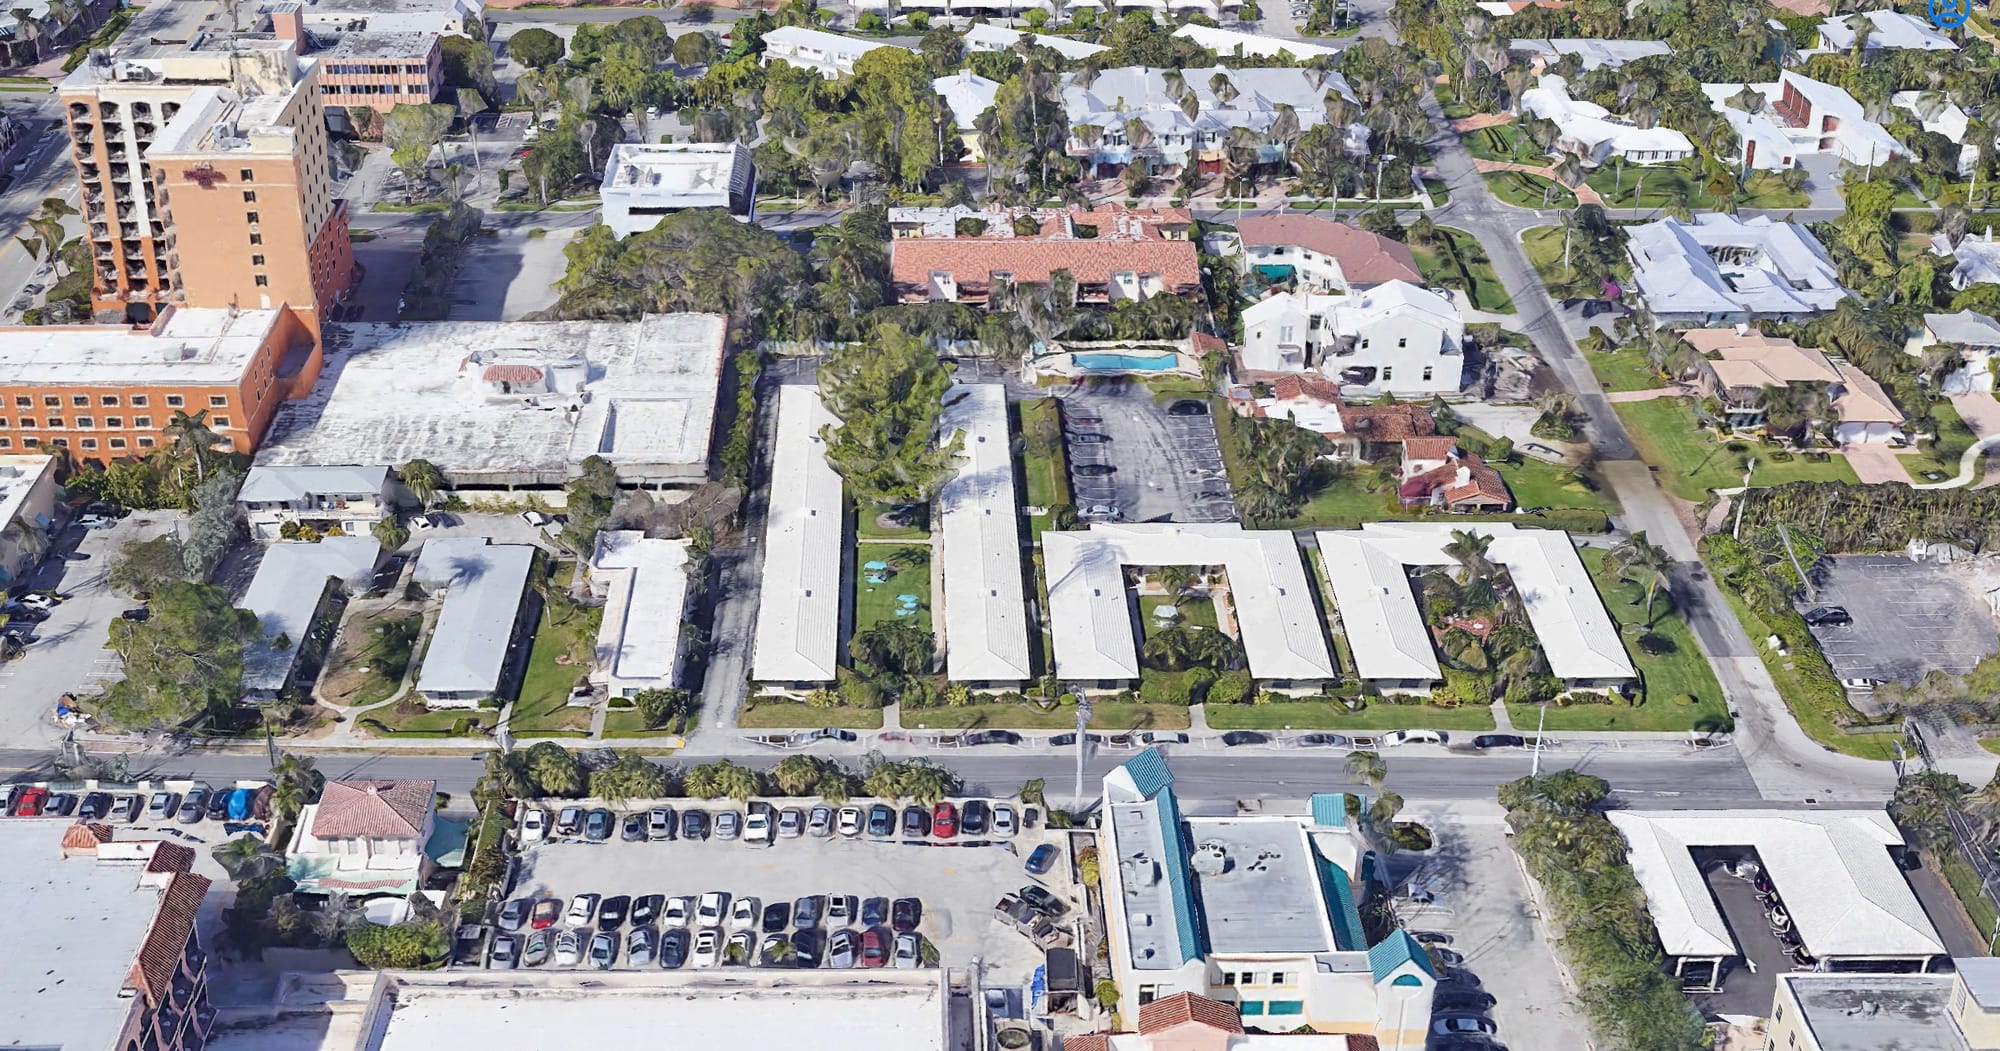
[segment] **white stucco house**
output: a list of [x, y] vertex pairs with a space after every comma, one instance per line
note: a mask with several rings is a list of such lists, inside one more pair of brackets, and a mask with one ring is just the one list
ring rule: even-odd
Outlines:
[[1343, 393], [1363, 397], [1386, 393], [1414, 397], [1456, 393], [1461, 388], [1464, 366], [1465, 323], [1445, 297], [1405, 281], [1392, 281], [1361, 292], [1344, 295], [1323, 295], [1301, 292], [1274, 294], [1244, 310], [1243, 366], [1250, 371], [1278, 373], [1317, 370], [1342, 384]]

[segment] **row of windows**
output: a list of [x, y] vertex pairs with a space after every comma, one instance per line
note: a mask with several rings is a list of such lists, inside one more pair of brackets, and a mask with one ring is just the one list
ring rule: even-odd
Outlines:
[[327, 85], [327, 93], [342, 95], [430, 95], [428, 83], [414, 84], [361, 84]]
[[[59, 417], [49, 417], [39, 423], [35, 417], [20, 417], [17, 422], [19, 429], [34, 429], [41, 427], [48, 429], [65, 429], [72, 425], [78, 429], [94, 429], [97, 425], [93, 417], [78, 416], [70, 423]], [[108, 416], [102, 421], [106, 429], [124, 429], [124, 417]], [[149, 429], [153, 427], [153, 418], [148, 416], [133, 417], [132, 426], [137, 429]], [[233, 424], [228, 416], [212, 416], [207, 421], [211, 426], [228, 427]], [[0, 417], [0, 429], [9, 429], [9, 420]]]
[[409, 64], [331, 64], [325, 70], [330, 74], [375, 75], [404, 75], [414, 72], [422, 72], [427, 68], [423, 65], [411, 63]]
[[[212, 408], [228, 407], [229, 401], [227, 395], [209, 395], [207, 404]], [[14, 399], [15, 408], [32, 408], [35, 403], [32, 396], [18, 395]], [[136, 408], [148, 407], [149, 395], [130, 395], [129, 405]], [[103, 395], [98, 399], [101, 406], [116, 407], [120, 405], [120, 395]], [[184, 395], [168, 394], [165, 398], [165, 404], [170, 407], [182, 407], [185, 403]], [[70, 395], [70, 403], [77, 407], [87, 407], [91, 404], [89, 395]], [[48, 407], [60, 407], [63, 403], [59, 396], [43, 395], [41, 404]]]
[[1274, 1000], [1270, 1001], [1243, 1001], [1238, 1004], [1240, 1016], [1251, 1017], [1267, 1015], [1278, 1016], [1303, 1014], [1303, 1002], [1296, 1000]]
[[1294, 975], [1287, 971], [1274, 971], [1269, 973], [1267, 981], [1260, 981], [1261, 972], [1246, 971], [1241, 973], [1233, 972], [1222, 972], [1219, 983], [1223, 986], [1256, 985], [1288, 986], [1293, 983]]
[[[124, 450], [128, 448], [127, 440], [119, 437], [108, 438], [108, 447], [112, 450]], [[86, 451], [96, 451], [100, 445], [96, 438], [84, 438], [79, 441], [79, 446]], [[150, 449], [155, 447], [156, 439], [149, 437], [140, 437], [135, 440], [139, 449]], [[21, 443], [24, 448], [36, 448], [42, 445], [41, 439], [31, 436], [22, 438]], [[14, 443], [11, 437], [0, 436], [0, 451], [13, 448]], [[66, 448], [70, 445], [66, 438], [51, 438], [46, 444]]]

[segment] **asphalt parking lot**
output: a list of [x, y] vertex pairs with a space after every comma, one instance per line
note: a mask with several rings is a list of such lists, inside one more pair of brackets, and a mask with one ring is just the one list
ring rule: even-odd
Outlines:
[[[1236, 512], [1212, 417], [1207, 415], [1207, 403], [1194, 399], [1157, 405], [1153, 390], [1141, 382], [1101, 378], [1062, 397], [1072, 488], [1080, 514], [1095, 506], [1115, 506], [1119, 521], [1227, 522], [1236, 520]], [[1175, 415], [1172, 406], [1182, 404], [1201, 408], [1199, 414]]]
[[1977, 579], [1952, 567], [1878, 555], [1831, 556], [1818, 569], [1817, 602], [1797, 601], [1801, 613], [1816, 606], [1842, 606], [1851, 614], [1852, 624], [1811, 629], [1837, 676], [1843, 679], [1862, 678], [1910, 684], [1933, 668], [1962, 675], [1987, 656], [2000, 651], [2000, 631], [1996, 631], [1993, 613], [1976, 589]]
[[[579, 894], [693, 896], [720, 890], [734, 898], [755, 897], [764, 905], [815, 894], [918, 899], [923, 903], [918, 933], [936, 949], [941, 967], [965, 967], [976, 957], [1000, 982], [1024, 978], [1043, 962], [1043, 953], [1028, 938], [995, 919], [994, 907], [1002, 897], [1036, 881], [1065, 899], [1073, 919], [1081, 909], [1081, 892], [1072, 882], [1067, 851], [1044, 877], [1029, 876], [1023, 860], [1036, 845], [1054, 843], [1062, 850], [1067, 834], [1036, 826], [1006, 840], [907, 841], [899, 835], [893, 840], [797, 837], [765, 846], [715, 839], [648, 842], [564, 840], [531, 845], [523, 851], [510, 897], [572, 897]], [[812, 802], [787, 799], [773, 805], [810, 808]], [[730, 808], [726, 801], [706, 807], [712, 814]], [[687, 800], [669, 800], [677, 815]], [[851, 803], [866, 809], [874, 800]]]

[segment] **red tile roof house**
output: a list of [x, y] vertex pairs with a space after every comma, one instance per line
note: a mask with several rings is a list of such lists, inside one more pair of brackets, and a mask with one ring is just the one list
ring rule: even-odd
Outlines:
[[1269, 1045], [1289, 1051], [1379, 1051], [1380, 1045], [1375, 1035], [1303, 1031], [1280, 1033], [1246, 1033], [1235, 1005], [1183, 991], [1143, 1005], [1140, 1009], [1137, 1032], [1094, 1033], [1065, 1037], [1062, 1042], [1063, 1051], [1249, 1051], [1258, 1045]]
[[1346, 224], [1303, 214], [1283, 213], [1245, 219], [1238, 223], [1238, 236], [1242, 243], [1245, 268], [1257, 267], [1281, 281], [1276, 268], [1288, 268], [1306, 290], [1331, 292], [1364, 289], [1395, 280], [1424, 284], [1413, 254], [1405, 244]]
[[1163, 294], [1189, 295], [1201, 292], [1197, 246], [1189, 239], [1194, 219], [1186, 209], [1131, 209], [1114, 206], [1087, 211], [1055, 209], [898, 208], [889, 210], [891, 275], [897, 298], [904, 303], [939, 302], [986, 304], [996, 282], [1048, 284], [1057, 271], [1066, 271], [1074, 282], [1076, 303], [1102, 304]]
[[358, 898], [376, 894], [406, 894], [427, 877], [435, 863], [424, 853], [437, 826], [435, 781], [406, 780], [398, 781], [328, 781], [318, 803], [305, 806], [286, 854], [288, 870], [302, 893], [346, 893]]
[[1334, 460], [1373, 463], [1386, 457], [1402, 456], [1405, 440], [1436, 435], [1435, 421], [1426, 407], [1412, 402], [1369, 406], [1348, 405], [1339, 397], [1337, 381], [1310, 375], [1280, 374], [1271, 383], [1271, 397], [1231, 399], [1239, 414], [1257, 418], [1289, 419], [1297, 425], [1318, 432], [1332, 443]]
[[1511, 510], [1514, 500], [1502, 477], [1478, 456], [1460, 451], [1450, 437], [1418, 437], [1404, 440], [1399, 497], [1405, 509], [1426, 506], [1468, 513], [1496, 513]]

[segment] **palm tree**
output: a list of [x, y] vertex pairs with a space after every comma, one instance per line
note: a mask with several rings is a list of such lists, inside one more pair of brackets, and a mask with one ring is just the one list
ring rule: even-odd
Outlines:
[[1492, 541], [1491, 535], [1477, 534], [1465, 530], [1453, 529], [1450, 535], [1452, 540], [1443, 548], [1443, 553], [1461, 568], [1460, 584], [1475, 578], [1489, 577], [1495, 570], [1495, 566], [1488, 555]]
[[1646, 616], [1646, 623], [1649, 628], [1654, 624], [1652, 611], [1655, 595], [1660, 588], [1667, 585], [1674, 560], [1664, 549], [1649, 542], [1645, 531], [1641, 530], [1613, 549], [1610, 556], [1609, 567], [1619, 577], [1639, 584], [1644, 588]]
[[775, 765], [771, 772], [772, 779], [783, 794], [795, 796], [806, 794], [821, 777], [820, 762], [812, 756], [794, 755], [785, 758]]
[[1366, 785], [1373, 789], [1379, 790], [1385, 781], [1387, 774], [1387, 764], [1378, 753], [1373, 751], [1357, 751], [1349, 754], [1346, 760], [1347, 771], [1350, 778]]
[[724, 761], [716, 776], [716, 784], [721, 794], [741, 803], [758, 794], [762, 788], [762, 777], [756, 770]]
[[1158, 575], [1159, 583], [1169, 598], [1177, 598], [1187, 593], [1196, 581], [1197, 573], [1193, 566], [1176, 564], [1162, 567]]
[[235, 882], [241, 882], [263, 874], [279, 857], [263, 840], [251, 835], [244, 835], [227, 841], [214, 849], [213, 855]]

